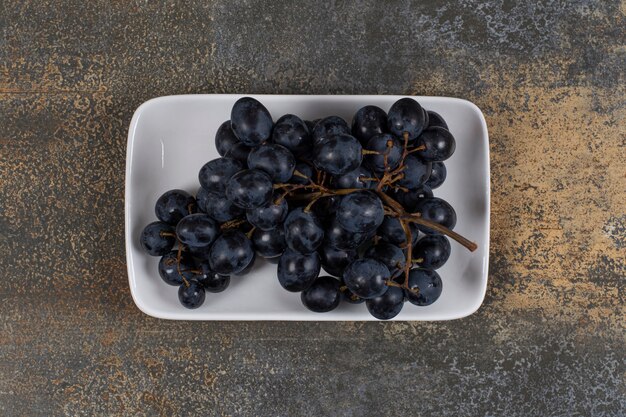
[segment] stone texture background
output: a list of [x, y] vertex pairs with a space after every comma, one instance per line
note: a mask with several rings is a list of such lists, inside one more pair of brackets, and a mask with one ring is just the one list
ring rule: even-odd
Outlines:
[[[211, 2], [2, 1], [0, 15], [0, 414], [8, 416], [95, 415], [164, 416], [176, 415], [515, 416], [622, 416], [626, 414], [626, 267], [626, 2], [617, 0], [506, 0], [310, 2], [280, 1]], [[132, 113], [139, 104], [152, 97], [185, 93], [421, 94], [458, 96], [471, 100], [484, 110], [492, 139], [492, 239], [489, 289], [484, 305], [475, 315], [459, 321], [427, 323], [199, 323], [159, 321], [143, 315], [133, 304], [128, 287], [124, 252], [123, 199], [126, 133]]]

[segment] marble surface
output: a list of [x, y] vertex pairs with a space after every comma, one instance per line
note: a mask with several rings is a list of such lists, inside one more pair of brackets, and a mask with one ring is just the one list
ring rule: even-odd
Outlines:
[[[626, 119], [626, 2], [615, 0], [368, 2], [211, 1], [207, 2], [73, 1], [8, 1], [0, 5], [0, 267], [0, 414], [8, 416], [93, 415], [166, 416], [174, 415], [509, 416], [623, 416], [626, 412]], [[474, 101], [485, 113], [491, 137], [492, 195], [490, 282], [484, 306], [470, 318], [450, 322], [415, 323], [171, 322], [149, 318], [133, 305], [128, 286], [124, 253], [123, 193], [127, 127], [135, 107], [151, 97], [186, 93], [403, 94], [456, 96]]]

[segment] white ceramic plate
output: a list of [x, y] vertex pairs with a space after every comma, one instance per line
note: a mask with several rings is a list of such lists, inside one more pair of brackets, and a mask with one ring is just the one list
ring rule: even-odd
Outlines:
[[[214, 145], [214, 136], [219, 125], [230, 117], [231, 107], [241, 95], [183, 95], [156, 98], [141, 105], [136, 111], [130, 124], [127, 153], [125, 202], [126, 246], [130, 288], [135, 303], [146, 314], [159, 318], [185, 320], [375, 320], [367, 311], [365, 304], [351, 305], [344, 303], [330, 313], [319, 314], [308, 311], [301, 303], [299, 293], [288, 292], [280, 286], [276, 277], [276, 266], [258, 258], [252, 272], [242, 277], [232, 277], [228, 290], [217, 294], [208, 293], [204, 305], [193, 311], [180, 306], [177, 296], [177, 288], [163, 283], [157, 272], [158, 258], [149, 256], [142, 251], [138, 239], [144, 226], [155, 220], [154, 205], [161, 193], [174, 188], [184, 189], [195, 195], [199, 186], [197, 174], [203, 164], [219, 156]], [[476, 311], [483, 301], [487, 285], [489, 244], [490, 177], [488, 135], [484, 117], [479, 108], [469, 101], [454, 98], [414, 96], [427, 110], [433, 110], [443, 115], [456, 139], [456, 152], [446, 163], [448, 174], [445, 182], [434, 194], [450, 202], [456, 211], [458, 220], [455, 230], [478, 244], [478, 250], [472, 253], [453, 241], [451, 259], [438, 271], [442, 278], [443, 288], [441, 298], [430, 306], [420, 307], [407, 303], [395, 320], [448, 320], [464, 317]], [[336, 114], [351, 122], [353, 114], [362, 106], [372, 104], [387, 110], [400, 96], [315, 96], [293, 95], [253, 95], [268, 108], [275, 120], [285, 113], [292, 113], [309, 120]]]

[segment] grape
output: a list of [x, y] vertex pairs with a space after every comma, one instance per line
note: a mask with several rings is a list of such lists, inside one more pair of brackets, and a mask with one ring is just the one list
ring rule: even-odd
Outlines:
[[435, 189], [439, 187], [445, 181], [447, 174], [447, 170], [443, 162], [432, 162], [432, 168], [431, 173], [428, 179], [425, 183], [431, 189]]
[[433, 111], [427, 111], [427, 113], [429, 117], [428, 124], [428, 128], [437, 127], [441, 127], [447, 130], [449, 130], [447, 123], [445, 121], [441, 115]]
[[318, 200], [313, 206], [313, 211], [316, 215], [318, 219], [324, 226], [328, 225], [331, 219], [335, 214], [341, 200], [341, 197], [337, 195], [332, 195], [334, 196], [323, 197]]
[[342, 279], [340, 283], [340, 292], [343, 300], [349, 303], [350, 304], [360, 304], [366, 301], [364, 300], [366, 299], [361, 298], [356, 295], [347, 287]]
[[426, 269], [412, 269], [409, 274], [408, 285], [410, 289], [419, 289], [418, 295], [417, 293], [410, 291], [405, 291], [405, 295], [409, 302], [415, 305], [422, 306], [427, 306], [433, 303], [440, 297], [442, 290], [442, 282], [440, 277], [435, 271]]
[[389, 110], [388, 115], [388, 130], [396, 136], [403, 137], [404, 132], [408, 133], [409, 140], [412, 141], [418, 137], [426, 126], [426, 118], [425, 113], [418, 102], [411, 98], [402, 98], [394, 103]]
[[280, 227], [272, 230], [266, 230], [256, 229], [252, 235], [252, 241], [257, 252], [265, 258], [271, 258], [279, 256], [283, 254], [287, 246], [285, 240], [283, 228]]
[[403, 307], [404, 303], [404, 292], [401, 288], [395, 287], [390, 287], [383, 295], [370, 299], [366, 300], [366, 306], [371, 315], [380, 320], [388, 320], [393, 318], [399, 314]]
[[287, 245], [293, 250], [303, 254], [307, 254], [315, 251], [322, 242], [324, 235], [324, 231], [319, 221], [313, 212], [305, 212], [303, 208], [297, 208], [290, 212], [286, 219], [284, 224], [285, 238]]
[[373, 231], [383, 222], [384, 216], [384, 209], [381, 200], [373, 193], [369, 191], [358, 191], [343, 197], [338, 207], [336, 216], [338, 221], [342, 227], [349, 231], [357, 233], [365, 233]]
[[426, 147], [426, 149], [418, 152], [420, 159], [431, 162], [438, 161], [443, 161], [451, 157], [455, 150], [456, 146], [455, 139], [449, 131], [440, 127], [434, 127], [426, 130], [419, 136], [417, 143], [422, 144]]
[[427, 185], [423, 185], [415, 189], [407, 192], [398, 189], [390, 193], [391, 196], [405, 208], [405, 210], [411, 213], [415, 212], [415, 208], [418, 201], [423, 198], [428, 197], [433, 197], [433, 192]]
[[234, 105], [231, 112], [231, 126], [234, 133], [244, 145], [253, 147], [257, 146], [269, 139], [272, 132], [273, 123], [271, 115], [264, 105], [254, 98], [248, 97], [241, 97]]
[[221, 275], [211, 270], [208, 261], [204, 261], [199, 263], [196, 268], [200, 270], [200, 273], [194, 277], [194, 280], [201, 284], [204, 289], [209, 292], [214, 293], [218, 293], [223, 291], [229, 286], [230, 282], [230, 276], [226, 275]]
[[276, 144], [264, 144], [252, 150], [248, 156], [248, 167], [252, 169], [258, 169], [267, 173], [275, 183], [285, 183], [291, 178], [296, 164], [293, 154], [286, 147]]
[[206, 295], [205, 290], [201, 284], [194, 281], [189, 282], [189, 286], [183, 285], [180, 286], [178, 292], [178, 297], [181, 304], [186, 308], [191, 309], [195, 309], [201, 306], [205, 300]]
[[160, 221], [159, 221], [148, 224], [142, 231], [140, 238], [140, 243], [142, 247], [149, 255], [156, 256], [162, 256], [167, 254], [172, 248], [176, 242], [175, 235], [175, 229], [170, 225]]
[[287, 114], [278, 119], [273, 129], [272, 138], [273, 142], [283, 146], [292, 152], [294, 156], [298, 157], [309, 154], [312, 148], [312, 139], [307, 125], [298, 117], [291, 114]]
[[332, 184], [336, 189], [351, 189], [355, 188], [362, 189], [368, 189], [376, 187], [376, 181], [364, 180], [362, 178], [373, 178], [372, 172], [367, 168], [363, 166], [359, 166], [358, 168], [345, 174], [333, 177]]
[[335, 248], [327, 244], [322, 244], [318, 250], [322, 266], [326, 272], [334, 276], [342, 277], [345, 269], [349, 264], [357, 258], [357, 254], [355, 250], [347, 249], [349, 250], [343, 250]]
[[352, 121], [352, 135], [358, 139], [363, 146], [374, 136], [379, 135], [387, 131], [387, 114], [381, 108], [371, 105], [363, 107], [356, 112]]
[[[310, 179], [313, 178], [314, 173], [312, 167], [306, 163], [302, 162], [297, 162], [295, 168], [294, 173], [290, 179], [288, 183], [297, 184], [308, 184], [311, 182]], [[297, 171], [308, 178], [303, 178], [302, 176], [296, 175], [295, 171]]]
[[247, 146], [240, 142], [233, 145], [225, 155], [225, 157], [238, 160], [244, 164], [247, 164], [247, 159], [252, 149], [251, 147]]
[[253, 249], [252, 256], [252, 258], [246, 267], [242, 270], [236, 273], [236, 275], [241, 276], [245, 275], [250, 272], [253, 268], [257, 257], [256, 253]]
[[265, 205], [269, 203], [271, 199], [273, 191], [273, 185], [269, 176], [265, 172], [258, 170], [250, 169], [239, 172], [231, 177], [226, 186], [226, 195], [233, 203], [242, 208], [247, 209], [257, 208]]
[[208, 191], [220, 195], [224, 195], [227, 181], [236, 173], [244, 169], [244, 166], [242, 162], [232, 158], [224, 157], [214, 159], [208, 162], [200, 169], [198, 177], [199, 179], [200, 185]]
[[305, 255], [299, 253], [288, 248], [280, 258], [277, 271], [278, 280], [282, 287], [291, 292], [299, 292], [304, 290], [309, 287], [318, 276], [320, 271], [320, 262], [319, 255], [315, 252]]
[[333, 136], [319, 143], [314, 147], [313, 154], [313, 162], [316, 167], [333, 175], [343, 175], [358, 168], [362, 161], [362, 147], [356, 138], [347, 134], [342, 134]]
[[408, 155], [404, 160], [403, 178], [397, 184], [401, 186], [413, 190], [423, 185], [427, 180], [432, 170], [432, 164], [429, 162], [424, 162], [412, 155]]
[[196, 205], [195, 198], [185, 191], [177, 189], [173, 189], [166, 192], [159, 197], [155, 206], [155, 214], [158, 219], [164, 222], [174, 226], [185, 216], [194, 212]]
[[[246, 211], [246, 218], [250, 224], [262, 230], [270, 230], [276, 228], [283, 223], [288, 213], [288, 204], [285, 198], [280, 198], [280, 196], [275, 193], [268, 203], [258, 208], [250, 209]], [[277, 203], [278, 199], [281, 201]]]
[[[377, 154], [369, 154], [365, 156], [364, 161], [367, 166], [375, 172], [382, 173], [396, 169], [400, 164], [403, 151], [402, 145], [391, 134], [382, 134], [371, 137], [365, 148], [368, 150], [380, 152]], [[387, 155], [387, 168], [385, 168], [385, 155]], [[388, 144], [392, 144], [389, 148]]]
[[186, 246], [195, 247], [201, 247], [210, 245], [216, 238], [219, 232], [219, 227], [215, 220], [206, 214], [196, 213], [184, 217], [178, 224], [176, 228], [176, 234], [180, 242]]
[[306, 289], [301, 292], [301, 300], [304, 306], [310, 310], [319, 313], [328, 312], [336, 308], [339, 304], [341, 300], [341, 294], [339, 290], [340, 282], [336, 278], [328, 276], [323, 276], [318, 278]]
[[[377, 233], [383, 241], [396, 245], [406, 245], [406, 234], [398, 218], [389, 216], [385, 216], [384, 220], [377, 230]], [[413, 222], [409, 224], [413, 240], [413, 242], [417, 240], [419, 229]]]
[[406, 264], [406, 258], [403, 251], [397, 246], [384, 242], [380, 242], [376, 245], [372, 246], [364, 253], [364, 257], [374, 259], [386, 265], [392, 276], [399, 270], [403, 269]]
[[337, 116], [331, 116], [320, 120], [316, 123], [312, 131], [313, 144], [316, 145], [327, 140], [331, 137], [345, 134], [350, 135], [351, 131], [344, 119]]
[[[451, 230], [453, 229], [456, 224], [456, 214], [452, 206], [444, 200], [436, 197], [426, 198], [420, 200], [416, 205], [416, 212], [421, 213], [421, 218], [440, 224]], [[419, 230], [427, 234], [437, 234], [439, 233], [425, 226], [418, 225]]]
[[160, 276], [164, 282], [170, 285], [177, 286], [183, 284], [183, 277], [188, 280], [193, 279], [193, 274], [191, 271], [193, 268], [193, 261], [187, 253], [181, 253], [180, 265], [178, 262], [178, 255], [177, 251], [172, 251], [162, 256], [158, 265], [158, 271]]
[[215, 140], [215, 144], [218, 152], [221, 156], [225, 156], [228, 152], [236, 143], [240, 143], [239, 139], [236, 137], [231, 128], [231, 123], [229, 119], [221, 124], [216, 133]]
[[231, 230], [225, 232], [216, 239], [210, 249], [208, 259], [211, 270], [223, 275], [237, 274], [243, 271], [252, 261], [254, 257], [254, 252], [252, 242], [247, 238], [245, 234], [237, 230]]
[[343, 275], [343, 279], [348, 289], [357, 296], [366, 299], [374, 298], [383, 294], [387, 291], [388, 287], [386, 283], [390, 278], [390, 273], [387, 267], [382, 263], [373, 259], [359, 259], [354, 261], [346, 267]]
[[367, 233], [356, 233], [350, 232], [343, 228], [335, 217], [332, 217], [325, 231], [324, 240], [325, 243], [337, 249], [344, 250], [355, 249], [367, 240], [370, 235]]
[[315, 126], [321, 119], [316, 119], [312, 121], [306, 120], [304, 121], [311, 135]]
[[221, 223], [236, 219], [244, 215], [245, 211], [233, 203], [224, 196], [211, 193], [201, 187], [196, 196], [197, 204], [200, 210], [201, 211], [207, 214], [215, 220]]
[[427, 235], [419, 240], [413, 248], [413, 259], [417, 260], [420, 267], [428, 269], [436, 270], [445, 264], [451, 253], [451, 246], [449, 241], [444, 235]]

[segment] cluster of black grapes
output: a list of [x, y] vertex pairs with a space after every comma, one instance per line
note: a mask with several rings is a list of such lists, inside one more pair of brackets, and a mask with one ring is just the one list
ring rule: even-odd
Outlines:
[[[195, 198], [183, 190], [169, 190], [158, 199], [155, 210], [158, 221], [148, 225], [141, 234], [141, 245], [150, 255], [161, 256], [158, 273], [167, 284], [179, 286], [178, 296], [183, 306], [196, 309], [205, 301], [205, 291], [221, 292], [229, 285], [231, 275], [243, 275], [251, 269], [257, 254], [276, 264], [278, 281], [287, 291], [300, 292], [303, 305], [315, 312], [332, 311], [343, 300], [349, 303], [365, 303], [370, 313], [378, 319], [390, 319], [398, 314], [406, 301], [423, 307], [432, 303], [441, 295], [442, 281], [436, 270], [447, 261], [452, 248], [446, 236], [414, 220], [418, 218], [452, 229], [456, 222], [456, 214], [449, 204], [431, 193], [447, 178], [444, 162], [455, 151], [455, 140], [440, 114], [423, 109], [413, 98], [403, 98], [393, 104], [388, 113], [375, 106], [365, 106], [356, 113], [350, 126], [341, 117], [333, 116], [308, 122], [290, 114], [282, 116], [274, 123], [269, 111], [256, 99], [244, 96], [233, 105], [230, 119], [220, 126], [214, 139], [221, 157], [207, 162], [199, 172], [200, 188]], [[321, 266], [330, 276], [320, 276]]]

